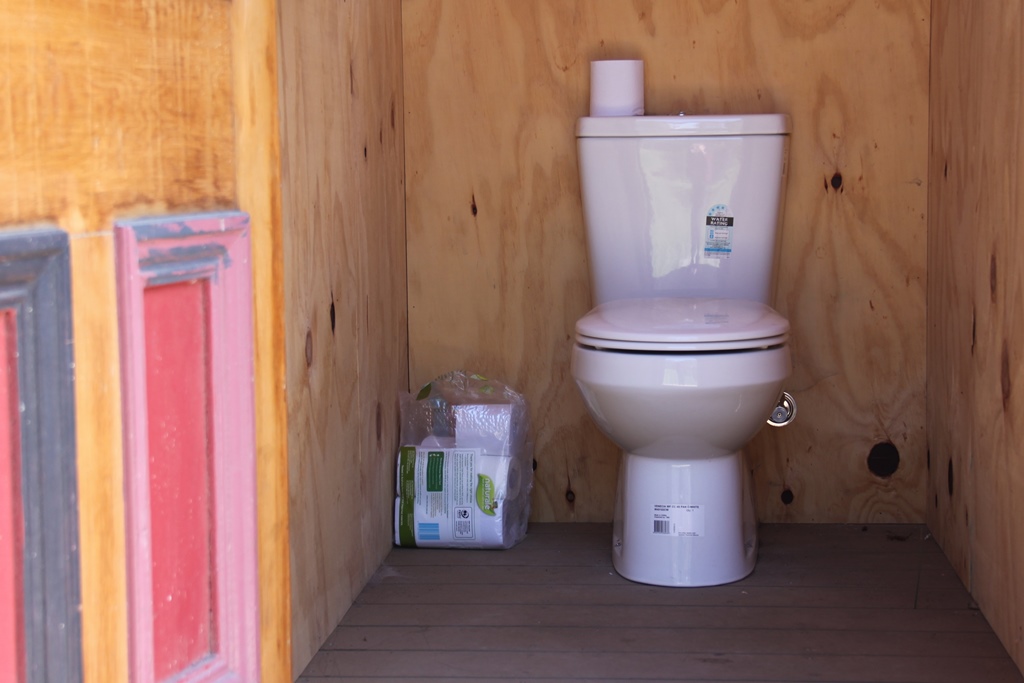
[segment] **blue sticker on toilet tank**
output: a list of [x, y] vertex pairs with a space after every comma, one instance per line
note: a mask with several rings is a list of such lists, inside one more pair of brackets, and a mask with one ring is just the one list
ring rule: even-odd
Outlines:
[[727, 205], [719, 204], [712, 207], [707, 213], [704, 238], [704, 258], [729, 258], [732, 252], [732, 243], [734, 224], [734, 219]]

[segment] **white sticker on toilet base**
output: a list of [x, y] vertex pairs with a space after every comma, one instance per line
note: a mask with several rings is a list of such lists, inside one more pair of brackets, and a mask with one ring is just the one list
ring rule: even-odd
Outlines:
[[692, 537], [703, 537], [705, 533], [705, 511], [702, 505], [664, 504], [654, 504], [653, 509], [653, 534]]

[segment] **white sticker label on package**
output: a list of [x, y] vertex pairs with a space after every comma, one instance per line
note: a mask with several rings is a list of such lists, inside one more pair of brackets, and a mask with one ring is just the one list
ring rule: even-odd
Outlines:
[[455, 513], [453, 523], [453, 539], [458, 540], [474, 539], [473, 520], [473, 512], [472, 507], [468, 506], [455, 507]]
[[473, 540], [476, 536], [473, 508], [476, 498], [475, 492], [477, 487], [477, 461], [480, 456], [480, 449], [418, 448], [417, 453], [414, 497], [416, 527], [415, 538], [417, 546], [427, 542], [449, 542], [453, 540]]
[[653, 508], [653, 534], [692, 537], [703, 537], [705, 533], [705, 511], [703, 505], [655, 504]]

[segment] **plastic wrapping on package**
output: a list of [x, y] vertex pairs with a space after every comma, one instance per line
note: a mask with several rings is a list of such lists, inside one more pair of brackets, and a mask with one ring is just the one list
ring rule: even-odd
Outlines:
[[528, 416], [524, 398], [503, 384], [457, 371], [444, 376], [425, 386], [417, 396], [401, 396], [402, 442], [397, 464], [395, 514], [395, 543], [405, 547], [510, 548], [525, 538], [532, 485], [532, 449], [528, 437]]

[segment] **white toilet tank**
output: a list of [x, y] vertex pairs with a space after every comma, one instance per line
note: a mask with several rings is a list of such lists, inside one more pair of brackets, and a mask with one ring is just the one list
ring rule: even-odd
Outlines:
[[664, 297], [712, 297], [753, 300], [771, 305], [784, 181], [787, 167], [790, 120], [786, 114], [727, 116], [589, 117], [578, 119], [577, 134], [582, 193], [594, 305], [620, 299]]

